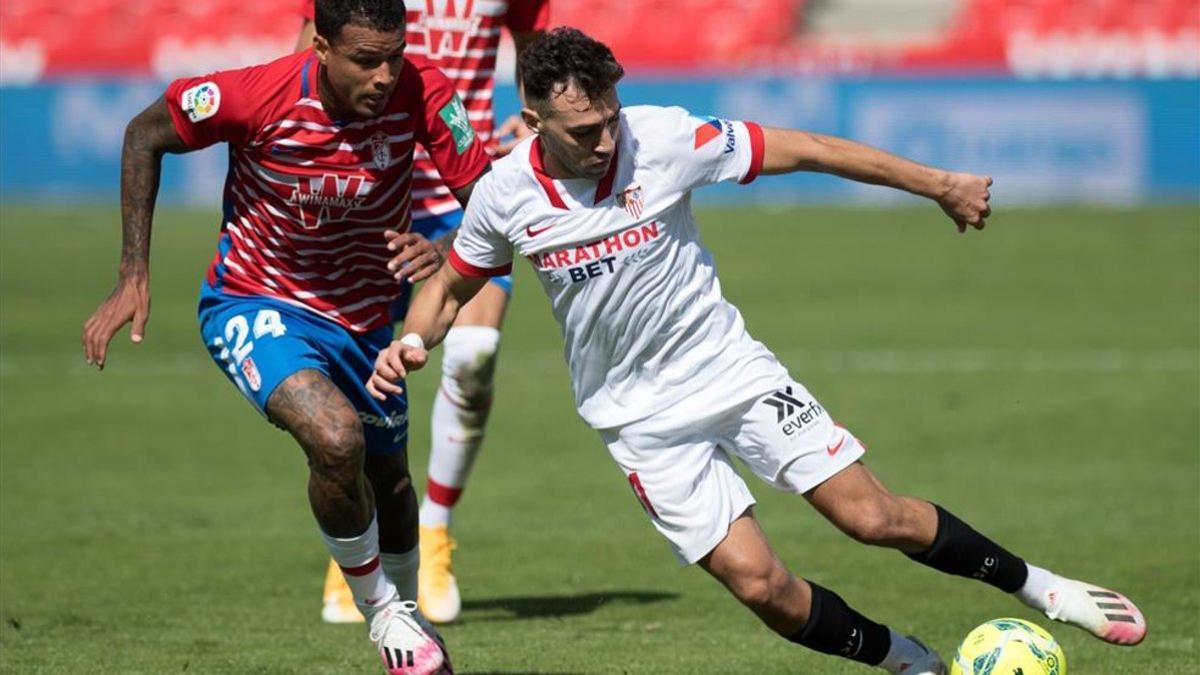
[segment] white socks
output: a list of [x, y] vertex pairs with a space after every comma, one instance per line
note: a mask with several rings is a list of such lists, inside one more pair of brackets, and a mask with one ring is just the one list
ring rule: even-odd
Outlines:
[[418, 587], [418, 572], [420, 559], [418, 546], [403, 554], [382, 553], [380, 557], [383, 568], [388, 578], [395, 586], [401, 599], [415, 601], [417, 597]]
[[927, 656], [929, 651], [909, 638], [894, 631], [890, 629], [891, 644], [888, 654], [877, 666], [891, 673], [900, 672], [900, 668], [905, 665], [914, 663]]
[[1056, 584], [1057, 577], [1052, 572], [1026, 563], [1028, 570], [1028, 576], [1024, 585], [1015, 595], [1028, 606], [1043, 612], [1049, 611], [1049, 602], [1048, 593]]
[[426, 490], [419, 514], [420, 524], [425, 527], [448, 526], [454, 506], [460, 497], [484, 437], [484, 429], [492, 401], [493, 378], [500, 334], [496, 328], [482, 326], [452, 327], [444, 341], [441, 388], [435, 398], [431, 419], [431, 449]]
[[358, 607], [368, 620], [381, 607], [396, 598], [397, 590], [381, 567], [377, 520], [373, 517], [366, 531], [356, 537], [344, 538], [332, 537], [322, 531], [321, 535], [332, 557], [341, 569]]

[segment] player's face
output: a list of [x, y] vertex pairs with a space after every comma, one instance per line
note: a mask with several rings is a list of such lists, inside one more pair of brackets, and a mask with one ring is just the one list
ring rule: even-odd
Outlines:
[[377, 117], [383, 112], [391, 98], [403, 66], [403, 54], [405, 46], [405, 34], [403, 29], [390, 32], [381, 32], [362, 25], [346, 24], [336, 38], [330, 41], [318, 35], [314, 43], [315, 51], [323, 66], [328, 91], [321, 94], [329, 96], [337, 114], [365, 118]]
[[620, 103], [614, 87], [592, 100], [572, 83], [560, 93], [552, 93], [549, 100], [538, 105], [536, 111], [529, 109], [525, 110], [527, 121], [532, 121], [540, 136], [547, 155], [547, 166], [553, 172], [572, 177], [598, 180], [604, 176], [614, 155], [618, 136]]

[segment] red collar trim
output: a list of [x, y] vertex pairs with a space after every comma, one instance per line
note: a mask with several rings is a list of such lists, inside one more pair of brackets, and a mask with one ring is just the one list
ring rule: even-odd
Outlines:
[[535, 138], [531, 144], [530, 161], [536, 178], [552, 205], [558, 209], [569, 210], [553, 182], [552, 178], [545, 173], [542, 158], [542, 152], [540, 144], [540, 138]]
[[605, 199], [612, 195], [613, 186], [618, 163], [618, 147], [614, 147], [614, 151], [608, 168], [605, 174], [600, 181], [597, 187], [594, 200], [594, 205], [597, 205]]
[[[560, 209], [569, 210], [557, 189], [551, 177], [545, 172], [544, 168], [540, 138], [535, 138], [531, 144], [530, 161], [535, 177], [553, 206]], [[597, 185], [594, 200], [595, 206], [612, 195], [618, 161], [616, 149], [606, 172]]]

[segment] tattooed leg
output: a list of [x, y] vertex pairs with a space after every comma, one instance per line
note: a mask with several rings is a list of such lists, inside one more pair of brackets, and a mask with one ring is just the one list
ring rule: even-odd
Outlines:
[[340, 390], [326, 376], [315, 370], [308, 369], [292, 374], [279, 385], [268, 400], [267, 411], [271, 420], [291, 433], [306, 453], [310, 470], [308, 489], [311, 508], [323, 532], [332, 537], [348, 538], [366, 531], [374, 512], [374, 499], [370, 484], [364, 478], [365, 441], [362, 426], [354, 407]]

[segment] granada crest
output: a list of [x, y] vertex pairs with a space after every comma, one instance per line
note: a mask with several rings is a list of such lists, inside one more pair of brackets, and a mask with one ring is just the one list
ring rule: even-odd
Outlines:
[[377, 169], [384, 170], [391, 164], [391, 156], [390, 141], [388, 135], [382, 131], [378, 131], [369, 138], [369, 141], [371, 146], [373, 162]]

